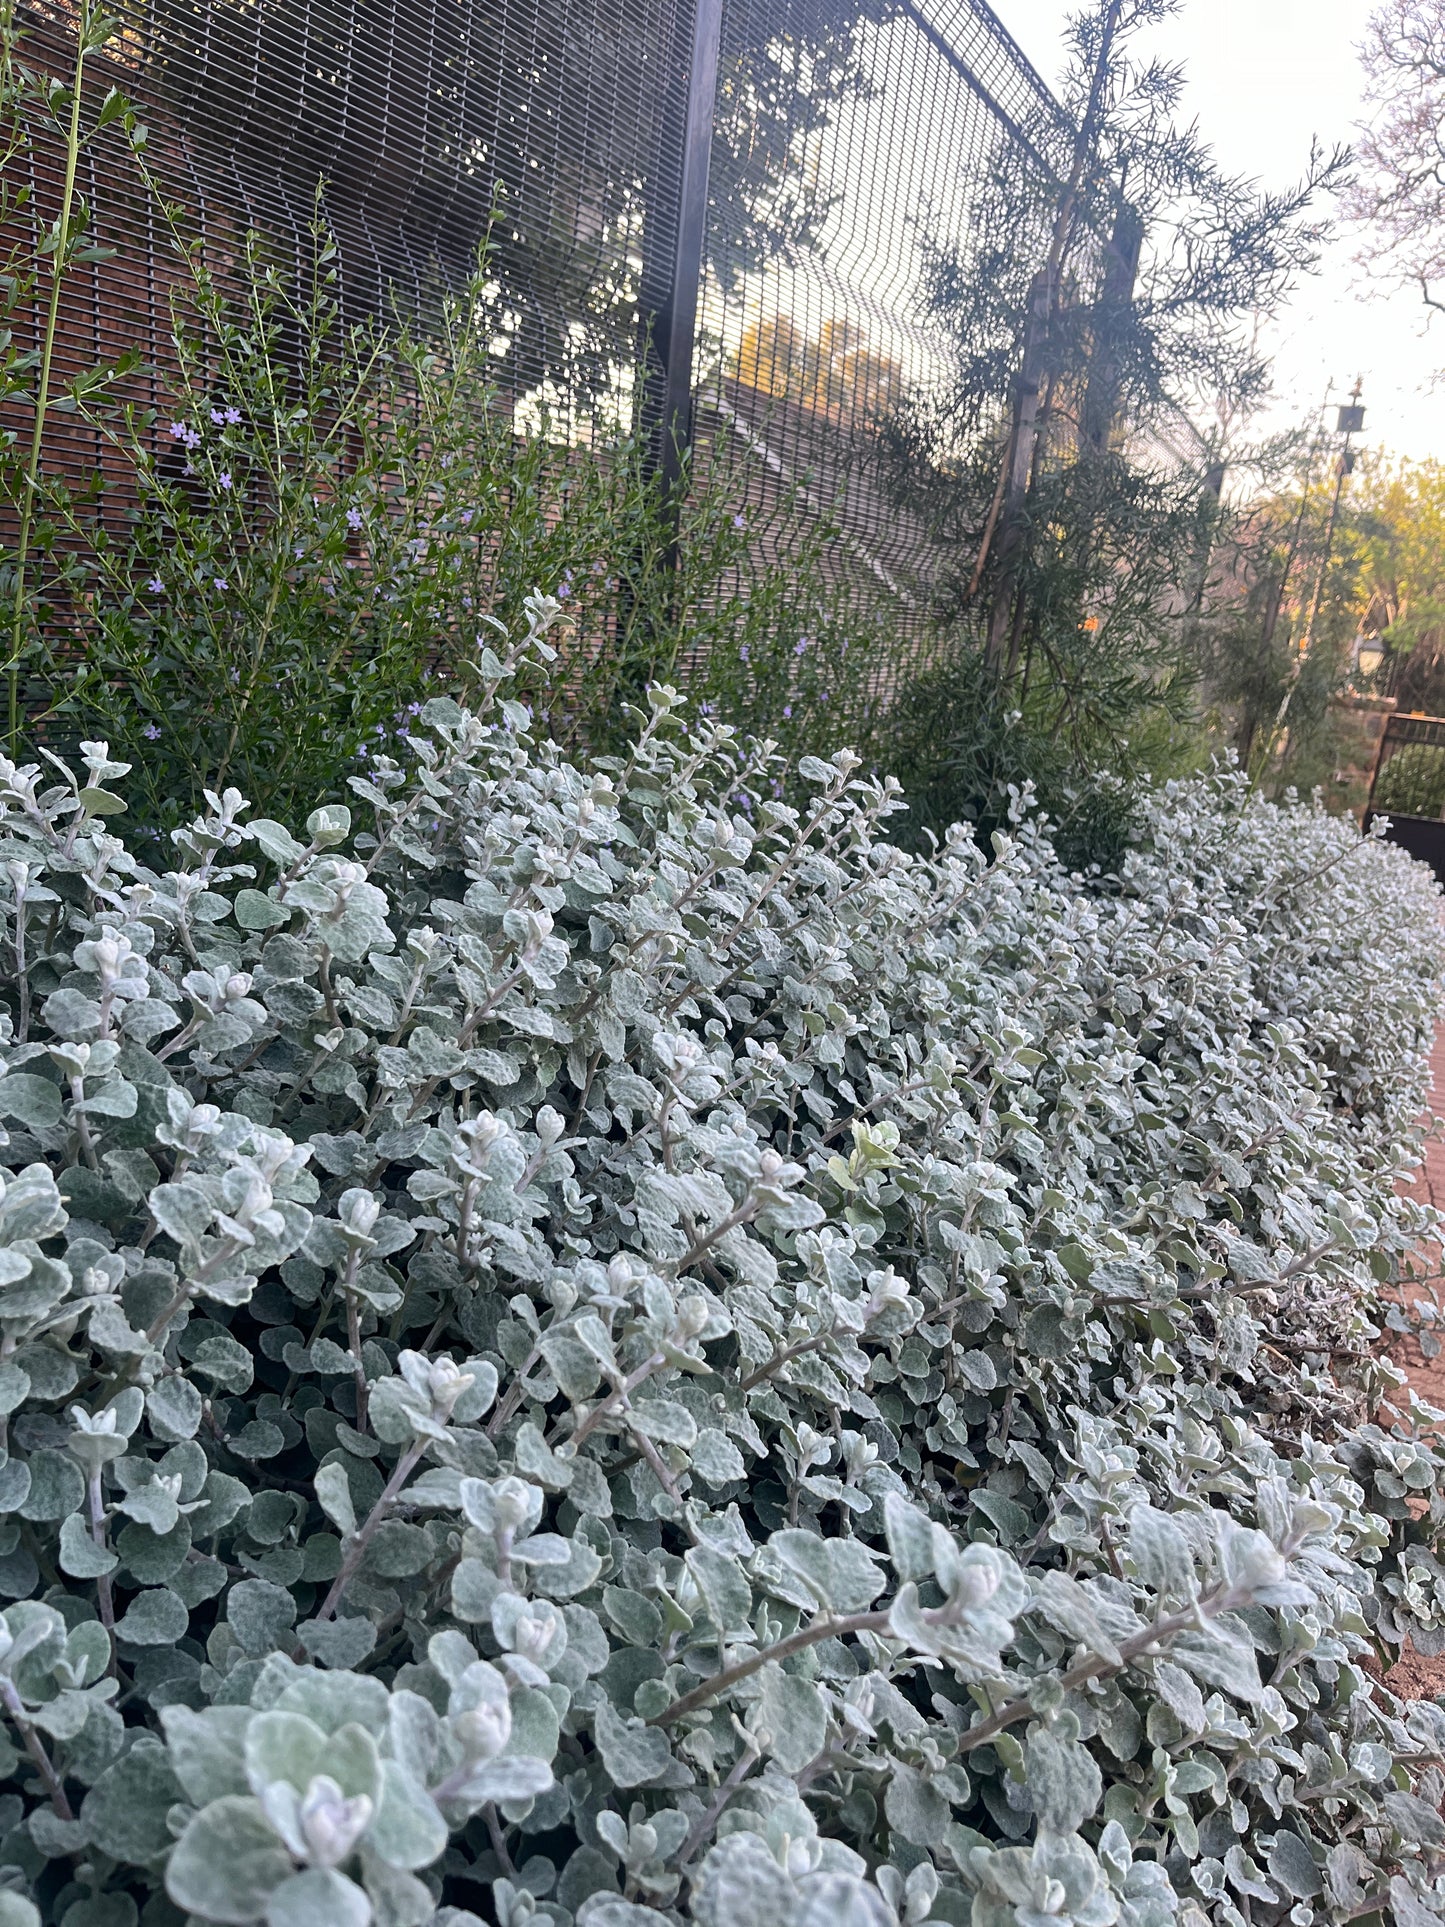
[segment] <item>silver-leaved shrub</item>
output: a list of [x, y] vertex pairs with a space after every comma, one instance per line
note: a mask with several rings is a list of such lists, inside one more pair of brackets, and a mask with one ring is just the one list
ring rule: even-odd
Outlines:
[[503, 685], [558, 614], [539, 599], [480, 716], [431, 703], [411, 751], [296, 828], [254, 819], [231, 791], [164, 850], [115, 836], [127, 771], [91, 743], [82, 773], [0, 762], [0, 1110], [7, 1122], [0, 1215], [1, 1927], [247, 1926], [918, 1927], [1268, 1927], [1382, 1915], [1419, 1927], [1443, 1914], [1445, 1711], [1397, 1703], [1376, 1681], [1379, 1656], [1445, 1622], [1443, 1460], [1372, 1346], [1379, 1289], [1404, 1276], [1428, 1215], [1402, 1198], [1443, 956], [1434, 889], [1404, 857], [1311, 807], [1269, 807], [1227, 772], [1163, 791], [1118, 878], [1069, 876], [1027, 819], [986, 853], [962, 830], [929, 861], [903, 854], [884, 834], [898, 797], [845, 754], [801, 764], [807, 808], [777, 802], [774, 754], [680, 719], [663, 689], [628, 758], [580, 771], [539, 740]]

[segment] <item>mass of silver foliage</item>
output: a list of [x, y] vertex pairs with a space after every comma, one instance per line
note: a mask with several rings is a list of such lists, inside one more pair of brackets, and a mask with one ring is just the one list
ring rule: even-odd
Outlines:
[[535, 736], [506, 679], [558, 616], [541, 598], [479, 715], [431, 702], [408, 751], [296, 826], [253, 819], [234, 791], [167, 845], [121, 835], [127, 771], [90, 743], [81, 769], [0, 762], [0, 1427], [0, 1927], [428, 1927], [904, 1927], [1254, 1927], [1445, 1915], [1445, 1709], [1394, 1700], [1379, 1667], [1445, 1623], [1445, 1467], [1378, 1346], [1383, 1299], [1407, 1271], [1428, 1216], [1396, 1191], [1413, 1158], [1443, 957], [1436, 892], [1421, 868], [1314, 806], [1265, 804], [1228, 771], [1159, 792], [1117, 877], [1068, 875], [1027, 812], [986, 850], [964, 829], [927, 861], [888, 840], [898, 795], [844, 752], [795, 773], [656, 690], [629, 757], [578, 770]]

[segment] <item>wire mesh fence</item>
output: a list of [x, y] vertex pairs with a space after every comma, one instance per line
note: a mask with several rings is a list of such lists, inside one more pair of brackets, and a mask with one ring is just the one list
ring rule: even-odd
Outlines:
[[[1046, 239], [1017, 229], [1020, 176], [1046, 181], [1066, 171], [1072, 136], [1061, 108], [981, 0], [369, 0], [118, 0], [124, 30], [91, 65], [90, 87], [120, 86], [147, 122], [149, 186], [115, 129], [87, 147], [80, 182], [100, 243], [66, 302], [56, 347], [61, 378], [138, 347], [142, 368], [131, 388], [142, 400], [164, 393], [171, 298], [187, 272], [177, 247], [192, 238], [223, 275], [256, 230], [280, 263], [307, 273], [319, 222], [331, 241], [343, 312], [352, 318], [398, 309], [424, 320], [486, 250], [495, 407], [523, 433], [597, 445], [619, 429], [649, 432], [660, 463], [678, 435], [692, 448], [692, 474], [727, 490], [749, 535], [730, 584], [811, 544], [842, 600], [924, 637], [939, 572], [956, 565], [925, 522], [899, 503], [880, 459], [880, 429], [898, 405], [957, 391], [956, 348], [935, 303], [939, 269], [997, 227], [1025, 277]], [[23, 0], [16, 14], [27, 62], [58, 75], [69, 71], [79, 0]], [[75, 475], [106, 474], [107, 450], [71, 419], [56, 418], [49, 460]], [[38, 218], [51, 219], [60, 189], [61, 151], [41, 140], [26, 155]], [[994, 380], [969, 397], [968, 428], [997, 424], [1010, 404], [1007, 381]], [[14, 323], [38, 347], [45, 321], [41, 288]]]

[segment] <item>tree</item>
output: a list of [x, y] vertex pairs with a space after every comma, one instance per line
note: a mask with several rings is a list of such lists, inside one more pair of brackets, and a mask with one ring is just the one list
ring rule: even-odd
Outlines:
[[[1196, 126], [1180, 119], [1181, 68], [1135, 56], [1138, 36], [1176, 11], [1179, 0], [1098, 0], [1072, 23], [1064, 102], [1074, 134], [1054, 171], [1017, 155], [998, 174], [964, 233], [929, 237], [929, 304], [958, 347], [957, 375], [939, 401], [905, 408], [889, 434], [896, 484], [915, 511], [929, 515], [960, 561], [940, 592], [940, 613], [998, 688], [997, 714], [1033, 716], [1041, 740], [1063, 739], [1076, 767], [1137, 767], [1143, 740], [1183, 714], [1191, 667], [1188, 622], [1200, 604], [1217, 527], [1226, 432], [1268, 385], [1258, 325], [1316, 260], [1325, 229], [1312, 204], [1338, 181], [1344, 155], [1312, 153], [1300, 184], [1275, 194], [1222, 170]], [[1207, 406], [1221, 426], [1203, 437], [1189, 423]], [[1006, 413], [979, 398], [1009, 394]]]
[[1439, 290], [1445, 274], [1445, 4], [1440, 0], [1390, 0], [1371, 17], [1362, 52], [1374, 114], [1358, 140], [1359, 173], [1346, 202], [1350, 214], [1364, 225], [1361, 257], [1404, 285], [1414, 287], [1432, 310], [1445, 305]]
[[[1364, 632], [1382, 636], [1385, 659], [1368, 688], [1395, 697], [1402, 708], [1445, 714], [1445, 463], [1392, 461], [1381, 452], [1362, 457], [1342, 501], [1333, 541], [1325, 546], [1335, 466], [1301, 436], [1292, 474], [1261, 490], [1237, 517], [1221, 549], [1217, 580], [1198, 636], [1205, 693], [1219, 727], [1247, 763], [1253, 759], [1276, 788], [1288, 782], [1307, 789], [1335, 766], [1332, 698], [1361, 682], [1355, 668], [1355, 639]], [[1262, 757], [1286, 690], [1290, 692], [1288, 735], [1271, 757]], [[1311, 647], [1303, 661], [1299, 650], [1307, 626]]]
[[[656, 0], [581, 0], [553, 21], [544, 9], [485, 0], [461, 7], [444, 0], [217, 0], [158, 9], [144, 47], [144, 88], [235, 170], [225, 177], [266, 220], [289, 207], [307, 208], [319, 181], [337, 240], [349, 317], [388, 306], [390, 277], [402, 276], [404, 297], [464, 282], [488, 227], [504, 371], [520, 390], [545, 379], [582, 393], [606, 390], [636, 355], [650, 229], [666, 235], [672, 216], [657, 200], [677, 137], [678, 93], [686, 69], [688, 13]], [[797, 0], [781, 23], [770, 9], [730, 8], [721, 49], [712, 158], [711, 199], [729, 218], [709, 223], [709, 271], [727, 289], [780, 253], [810, 246], [827, 200], [799, 155], [826, 128], [839, 103], [865, 90], [860, 29], [886, 12], [889, 0]]]
[[735, 360], [736, 379], [746, 386], [775, 397], [794, 401], [845, 426], [878, 425], [897, 407], [905, 393], [905, 375], [898, 363], [869, 347], [863, 330], [843, 317], [825, 320], [816, 339], [803, 333], [788, 314], [778, 314], [750, 325], [741, 338]]
[[1351, 534], [1360, 561], [1354, 611], [1358, 627], [1380, 634], [1385, 643], [1385, 658], [1376, 681], [1406, 708], [1440, 715], [1445, 709], [1445, 465], [1438, 461], [1392, 462], [1380, 457], [1366, 465], [1359, 489]]

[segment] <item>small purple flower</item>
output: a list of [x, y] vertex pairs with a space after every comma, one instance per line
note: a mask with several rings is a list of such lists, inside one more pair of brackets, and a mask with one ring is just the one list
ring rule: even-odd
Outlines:
[[825, 691], [819, 691], [819, 701], [825, 705], [830, 699], [829, 692]]
[[162, 579], [158, 576], [152, 576], [146, 585], [149, 591], [156, 594], [164, 593], [165, 585]]
[[201, 435], [196, 431], [188, 428], [184, 434], [185, 447], [193, 451], [201, 445]]
[[228, 579], [224, 577], [217, 577], [213, 579], [215, 588], [219, 591], [227, 591], [229, 586]]
[[741, 513], [736, 513], [733, 518], [733, 526], [736, 531], [745, 531], [747, 527], [747, 523], [745, 515]]
[[213, 408], [209, 411], [211, 420], [216, 426], [221, 426], [225, 425], [226, 417], [224, 412], [218, 408]]
[[459, 519], [460, 525], [464, 528], [468, 526], [473, 518], [473, 512], [470, 510], [464, 510], [460, 515]]
[[146, 725], [142, 731], [143, 736], [149, 741], [153, 742], [159, 739], [162, 733], [159, 727], [152, 723]]
[[571, 571], [566, 571], [561, 579], [556, 592], [557, 601], [564, 601], [570, 597], [572, 592], [572, 578]]
[[186, 440], [188, 432], [186, 424], [180, 421], [174, 421], [170, 424], [169, 433], [172, 438], [181, 441]]
[[740, 659], [744, 664], [750, 661], [750, 653], [749, 646], [745, 644], [740, 649]]
[[226, 425], [231, 426], [239, 425], [242, 419], [240, 410], [233, 406], [228, 406], [224, 412], [224, 421]]
[[792, 715], [792, 707], [790, 704], [784, 706], [782, 713], [784, 719], [790, 719]]
[[806, 651], [809, 645], [809, 639], [805, 636], [799, 639], [795, 645], [794, 652], [796, 656], [801, 657]]
[[407, 705], [405, 714], [412, 715], [419, 715], [421, 711], [421, 704], [415, 701]]
[[232, 476], [230, 470], [222, 470], [218, 475], [218, 485], [224, 491], [229, 491], [232, 486]]
[[346, 514], [347, 527], [354, 532], [362, 528], [363, 518], [361, 511], [354, 506], [347, 509]]
[[704, 701], [699, 704], [699, 713], [705, 716], [713, 714], [713, 704], [708, 701]]

